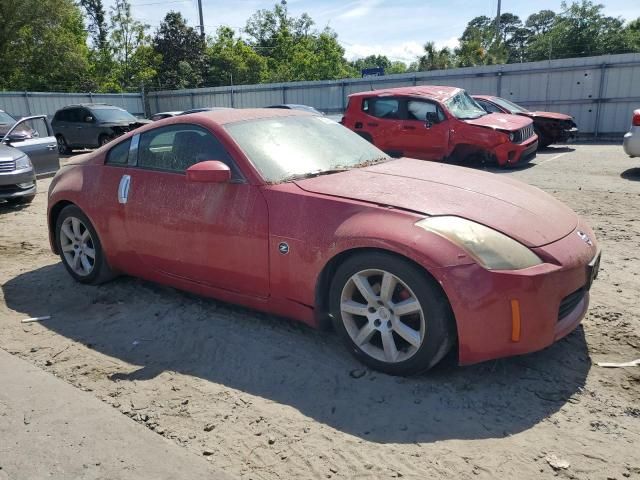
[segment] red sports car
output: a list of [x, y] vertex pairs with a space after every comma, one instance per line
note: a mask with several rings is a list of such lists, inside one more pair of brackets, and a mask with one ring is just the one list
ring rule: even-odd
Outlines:
[[207, 112], [164, 119], [136, 130], [64, 166], [54, 179], [49, 190], [48, 222], [51, 245], [72, 277], [81, 282], [95, 284], [124, 273], [299, 320], [316, 327], [332, 322], [351, 351], [367, 365], [392, 374], [412, 374], [433, 366], [455, 345], [461, 365], [543, 349], [574, 330], [588, 308], [590, 286], [598, 271], [599, 252], [593, 232], [571, 209], [534, 187], [501, 176], [465, 168], [404, 158], [394, 160], [354, 133], [330, 119], [293, 110], [257, 109]]

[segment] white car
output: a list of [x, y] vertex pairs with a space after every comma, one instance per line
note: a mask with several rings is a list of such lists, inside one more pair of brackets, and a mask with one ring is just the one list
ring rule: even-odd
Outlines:
[[625, 153], [631, 157], [640, 157], [640, 109], [638, 109], [633, 112], [632, 123], [629, 132], [625, 134], [623, 142], [623, 146]]

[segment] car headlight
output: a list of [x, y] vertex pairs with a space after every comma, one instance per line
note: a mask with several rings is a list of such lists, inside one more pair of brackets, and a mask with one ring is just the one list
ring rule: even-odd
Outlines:
[[497, 231], [483, 225], [456, 216], [437, 216], [423, 219], [414, 224], [419, 227], [446, 238], [464, 250], [482, 266], [490, 270], [518, 270], [541, 264], [542, 260], [528, 248], [515, 240]]
[[509, 139], [512, 143], [513, 142], [515, 138], [515, 134], [512, 132], [510, 132], [509, 135]]
[[16, 169], [23, 169], [32, 168], [32, 164], [29, 157], [26, 154], [15, 160]]

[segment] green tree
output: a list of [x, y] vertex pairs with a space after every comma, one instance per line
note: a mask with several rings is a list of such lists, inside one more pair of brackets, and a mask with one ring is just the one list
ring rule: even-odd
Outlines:
[[261, 83], [267, 76], [267, 61], [249, 46], [246, 42], [236, 35], [233, 29], [225, 26], [218, 29], [216, 36], [207, 51], [208, 59], [207, 86], [217, 86], [233, 84], [252, 84]]
[[82, 13], [72, 0], [1, 0], [0, 5], [0, 83], [0, 89], [7, 89], [43, 91], [58, 90], [70, 91], [83, 89], [88, 79], [88, 48], [86, 44], [87, 35], [83, 23]]
[[625, 34], [627, 38], [627, 42], [631, 51], [640, 52], [640, 17], [628, 23], [625, 27]]
[[158, 67], [158, 77], [161, 82], [160, 87], [168, 89], [191, 88], [203, 86], [207, 66], [206, 45], [204, 40], [194, 28], [188, 25], [186, 21], [180, 13], [172, 11], [167, 14], [157, 30], [152, 42], [154, 50], [161, 56], [161, 61]]
[[268, 74], [265, 80], [277, 82], [307, 80], [337, 79], [352, 76], [355, 72], [344, 58], [344, 50], [337, 40], [337, 35], [331, 29], [327, 28], [320, 32], [313, 29], [314, 22], [305, 12], [299, 17], [290, 16], [286, 1], [282, 0], [271, 10], [259, 10], [249, 18], [244, 30], [249, 38], [249, 45], [267, 60]]
[[555, 16], [552, 25], [546, 32], [533, 36], [529, 44], [529, 60], [537, 60], [621, 53], [631, 51], [633, 46], [629, 44], [629, 38], [625, 31], [623, 19], [607, 16], [602, 13], [604, 6], [588, 0], [583, 0], [579, 2], [574, 2], [569, 5], [565, 1], [561, 4], [563, 12]]
[[424, 50], [424, 54], [418, 58], [417, 67], [418, 71], [439, 70], [446, 69], [454, 67], [455, 63], [455, 57], [452, 51], [447, 46], [440, 49], [436, 48], [434, 42], [428, 42], [423, 46]]
[[547, 33], [552, 27], [554, 23], [556, 15], [554, 11], [548, 10], [542, 10], [538, 12], [530, 15], [527, 19], [525, 23], [525, 27], [531, 32], [531, 35], [542, 35]]
[[149, 26], [133, 18], [131, 11], [131, 4], [129, 0], [117, 0], [112, 8], [110, 17], [111, 31], [109, 38], [109, 46], [112, 53], [114, 68], [112, 72], [112, 78], [116, 83], [115, 87], [125, 90], [138, 90], [142, 83], [148, 83], [155, 76], [160, 57], [150, 47], [150, 38], [146, 33]]

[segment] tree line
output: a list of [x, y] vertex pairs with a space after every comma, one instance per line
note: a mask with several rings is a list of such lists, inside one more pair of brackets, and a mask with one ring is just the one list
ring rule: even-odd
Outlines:
[[130, 0], [117, 0], [107, 12], [102, 0], [1, 0], [0, 12], [0, 90], [124, 92], [145, 89], [175, 89], [213, 86], [348, 78], [357, 77], [364, 68], [383, 67], [387, 74], [617, 53], [640, 52], [640, 18], [628, 22], [621, 18], [605, 16], [602, 5], [585, 0], [562, 4], [560, 13], [544, 9], [523, 20], [510, 13], [503, 13], [499, 20], [485, 16], [473, 18], [468, 24], [455, 48], [437, 48], [433, 42], [424, 43], [423, 53], [409, 64], [381, 54], [349, 61], [335, 31], [329, 28], [318, 29], [310, 16], [305, 13], [297, 17], [290, 14], [286, 0], [281, 0], [271, 8], [256, 11], [239, 30], [223, 25], [211, 36], [203, 36], [178, 12], [170, 11], [156, 29], [133, 17]]

